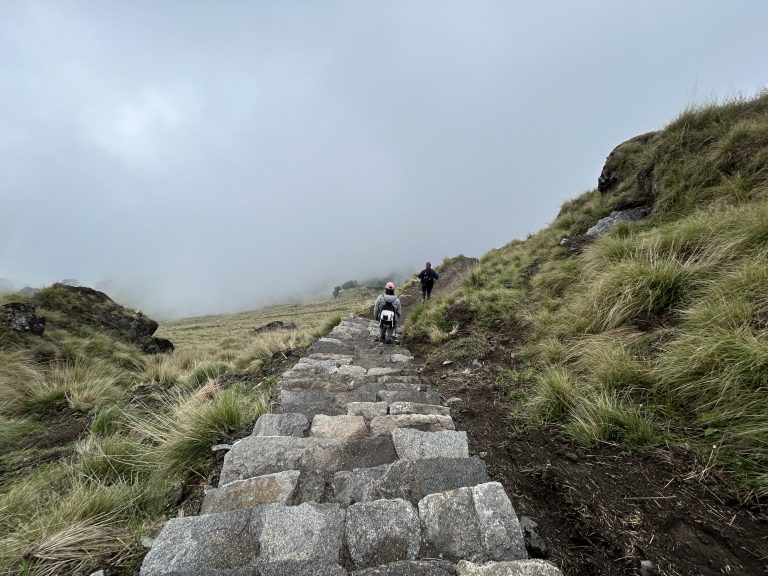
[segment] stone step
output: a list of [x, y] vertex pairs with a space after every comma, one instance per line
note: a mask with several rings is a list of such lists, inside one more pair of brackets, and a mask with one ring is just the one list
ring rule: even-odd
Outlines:
[[462, 487], [469, 487], [489, 482], [485, 463], [477, 457], [471, 458], [438, 458], [419, 460], [401, 460], [381, 466], [343, 471], [335, 473], [333, 481], [333, 499], [343, 506], [385, 498], [400, 498], [415, 504], [429, 494], [438, 493]]
[[369, 434], [365, 419], [361, 416], [342, 415], [332, 416], [318, 414], [313, 418], [309, 436], [323, 438], [340, 442], [344, 442], [363, 438]]
[[440, 404], [441, 399], [439, 393], [433, 391], [405, 390], [391, 390], [383, 389], [378, 392], [376, 396], [377, 401], [383, 401], [388, 403], [401, 402], [409, 402], [423, 404], [429, 404], [436, 405]]
[[338, 415], [347, 414], [347, 404], [354, 402], [409, 402], [436, 405], [440, 404], [440, 395], [429, 387], [422, 384], [406, 382], [391, 382], [383, 383], [363, 383], [345, 391], [331, 391], [324, 388], [294, 389], [285, 388], [282, 384], [278, 384], [278, 413], [303, 413], [310, 419], [317, 414]]
[[456, 429], [451, 416], [416, 414], [397, 414], [373, 417], [369, 424], [371, 436], [378, 436], [389, 434], [396, 428], [410, 428], [432, 432]]
[[290, 470], [242, 480], [236, 480], [216, 488], [206, 490], [202, 504], [200, 514], [207, 514], [252, 508], [261, 504], [274, 503], [287, 505], [292, 504], [296, 495], [300, 476], [300, 470]]
[[328, 353], [311, 353], [303, 357], [298, 362], [325, 361], [336, 361], [339, 365], [344, 364], [348, 364], [353, 361], [354, 355], [350, 354]]
[[[414, 360], [413, 356], [403, 353], [392, 353], [390, 349], [381, 348], [368, 351], [362, 351], [342, 354], [338, 353], [328, 353], [312, 352], [299, 360], [299, 363], [309, 365], [321, 363], [334, 363], [338, 367], [353, 364], [365, 367], [366, 369], [377, 366], [391, 366], [406, 365]], [[322, 365], [333, 365], [331, 364], [319, 364]]]
[[346, 324], [342, 323], [333, 328], [327, 337], [338, 339], [343, 341], [346, 340], [352, 340], [363, 337], [367, 338], [371, 335], [369, 330], [361, 326], [350, 324]]
[[352, 572], [352, 576], [456, 576], [456, 566], [448, 561], [438, 560], [418, 560], [414, 561], [400, 561]]
[[378, 416], [395, 415], [414, 414], [450, 416], [450, 408], [446, 406], [397, 401], [390, 404], [379, 400], [379, 402], [352, 402], [347, 404], [347, 414], [363, 416], [367, 422]]
[[465, 431], [453, 431], [425, 432], [413, 429], [403, 428], [396, 428], [390, 433], [398, 458], [405, 460], [413, 460], [435, 458], [467, 458], [469, 454], [467, 436]]
[[289, 507], [273, 503], [250, 509], [191, 517], [173, 518], [166, 523], [144, 560], [140, 572], [141, 576], [163, 576], [225, 574], [284, 575], [295, 574], [339, 575], [348, 573], [338, 565], [344, 530], [345, 511], [333, 504], [319, 505], [305, 504]]
[[[354, 503], [345, 509], [336, 504], [303, 504], [296, 506], [265, 504], [248, 509], [172, 519], [167, 522], [145, 559], [141, 569], [141, 576], [154, 576], [184, 574], [209, 574], [216, 571], [256, 569], [255, 574], [345, 574], [345, 570], [362, 570], [399, 562], [438, 558], [454, 561], [467, 560], [474, 562], [507, 561], [527, 558], [517, 516], [500, 484], [492, 482], [426, 496], [415, 505], [403, 498], [383, 499]], [[404, 565], [390, 567], [381, 574], [403, 573]], [[409, 565], [427, 575], [424, 565]], [[312, 563], [317, 566], [317, 572], [305, 572]], [[432, 568], [449, 569], [444, 564]]]
[[345, 542], [352, 566], [356, 570], [402, 560], [415, 560], [419, 557], [421, 549], [421, 526], [417, 510], [411, 503], [401, 499], [381, 500], [353, 504], [347, 509], [345, 529]]
[[411, 402], [398, 401], [391, 403], [388, 407], [388, 413], [392, 415], [407, 414], [414, 414], [435, 415], [450, 416], [450, 407], [431, 404], [423, 404]]
[[554, 565], [546, 561], [538, 559], [521, 560], [500, 562], [491, 562], [480, 565], [466, 561], [458, 561], [456, 576], [563, 576], [563, 573]]
[[399, 383], [406, 383], [419, 385], [423, 385], [420, 375], [416, 374], [408, 375], [402, 374], [387, 375], [374, 377], [367, 376], [362, 379], [366, 382], [377, 382], [382, 384]]
[[311, 353], [345, 353], [353, 351], [355, 348], [355, 344], [348, 341], [343, 341], [337, 338], [324, 337], [319, 339], [312, 344], [307, 350]]
[[297, 390], [290, 390], [280, 389], [278, 392], [278, 413], [301, 413], [306, 415], [309, 419], [313, 418], [316, 414], [339, 415], [346, 413], [346, 410], [338, 403], [335, 395], [327, 390], [321, 389]]
[[347, 414], [362, 416], [367, 421], [377, 416], [382, 416], [388, 414], [389, 404], [386, 402], [351, 402], [347, 404]]
[[285, 390], [292, 391], [316, 389], [325, 390], [332, 393], [348, 391], [356, 387], [356, 379], [353, 377], [336, 377], [310, 375], [312, 376], [304, 375], [300, 377], [293, 377], [281, 380], [277, 385], [277, 390]]
[[298, 363], [292, 369], [284, 373], [278, 383], [280, 385], [294, 381], [308, 380], [320, 380], [337, 381], [365, 383], [377, 382], [382, 383], [397, 381], [401, 382], [420, 383], [418, 369], [402, 364], [393, 364], [383, 367], [378, 366], [369, 368], [354, 364], [344, 365], [337, 367], [325, 367], [317, 365]]
[[218, 488], [207, 489], [200, 516], [169, 519], [140, 568], [143, 576], [563, 576], [551, 563], [527, 560], [522, 531], [511, 502], [499, 483], [489, 482], [485, 462], [469, 455], [466, 432], [455, 431], [449, 408], [441, 405], [440, 395], [421, 381], [420, 372], [407, 349], [378, 343], [379, 325], [365, 318], [344, 319], [326, 338], [322, 338], [276, 383], [277, 413], [261, 415], [249, 437], [236, 441], [225, 457]]
[[291, 413], [275, 414], [267, 413], [260, 416], [257, 421], [252, 432], [251, 436], [283, 436], [304, 437], [309, 427], [309, 420], [306, 415], [299, 413]]
[[451, 560], [469, 560], [475, 562], [527, 559], [523, 533], [515, 511], [501, 484], [494, 481], [472, 487], [459, 488], [451, 491], [425, 496], [418, 504], [426, 556], [445, 558]]
[[361, 349], [354, 354], [355, 360], [360, 363], [369, 362], [373, 364], [378, 363], [388, 364], [407, 363], [412, 362], [414, 358], [407, 350], [397, 351], [390, 347], [383, 347], [376, 344], [374, 348], [367, 350]]
[[238, 480], [242, 480], [289, 470], [301, 470], [303, 477], [313, 474], [327, 475], [330, 483], [335, 472], [376, 466], [393, 462], [397, 458], [392, 440], [389, 436], [369, 437], [343, 442], [336, 442], [324, 438], [310, 437], [304, 438], [285, 436], [250, 436], [237, 441], [225, 456], [219, 482], [220, 486]]

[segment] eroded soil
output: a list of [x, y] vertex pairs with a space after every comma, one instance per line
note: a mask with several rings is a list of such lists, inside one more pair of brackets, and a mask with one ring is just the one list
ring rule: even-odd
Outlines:
[[677, 576], [751, 575], [768, 574], [768, 518], [765, 508], [744, 506], [727, 495], [725, 481], [699, 462], [692, 453], [671, 446], [631, 455], [610, 444], [585, 451], [565, 438], [556, 426], [536, 426], [511, 417], [510, 383], [499, 386], [491, 363], [454, 362], [444, 367], [439, 356], [419, 358], [424, 363], [423, 379], [440, 390], [444, 398], [461, 398], [451, 407], [457, 428], [468, 431], [471, 450], [484, 456], [491, 478], [503, 484], [520, 514], [531, 517], [538, 523], [538, 531], [549, 547], [549, 557], [569, 576], [605, 575], [620, 576], [641, 574], [640, 561], [651, 561], [657, 569], [646, 574]]

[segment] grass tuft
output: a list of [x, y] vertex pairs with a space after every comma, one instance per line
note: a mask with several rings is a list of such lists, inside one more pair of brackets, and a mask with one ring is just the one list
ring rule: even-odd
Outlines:
[[243, 429], [268, 409], [268, 399], [265, 395], [244, 390], [244, 387], [232, 387], [222, 391], [213, 381], [209, 381], [191, 394], [164, 397], [163, 402], [167, 409], [143, 419], [130, 417], [132, 428], [141, 437], [149, 438], [157, 446], [153, 452], [157, 460], [154, 464], [168, 471], [181, 469], [199, 471], [209, 453], [211, 445], [225, 441], [230, 433]]

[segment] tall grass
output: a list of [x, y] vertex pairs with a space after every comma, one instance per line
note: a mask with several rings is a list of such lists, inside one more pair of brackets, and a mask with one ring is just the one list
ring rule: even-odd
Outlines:
[[[619, 180], [610, 192], [590, 191], [564, 204], [556, 219], [546, 229], [486, 254], [462, 286], [429, 311], [416, 310], [408, 330], [423, 337], [446, 332], [450, 311], [469, 302], [472, 314], [464, 315], [460, 333], [484, 342], [512, 343], [512, 354], [532, 363], [539, 371], [523, 409], [528, 417], [557, 423], [579, 443], [613, 442], [635, 449], [671, 441], [699, 450], [739, 481], [742, 497], [768, 497], [768, 345], [768, 92], [758, 97], [692, 107], [659, 132], [642, 135], [618, 147], [609, 161]], [[645, 204], [652, 208], [650, 217], [640, 222], [623, 222], [578, 255], [570, 255], [559, 244], [561, 237], [581, 234], [612, 210]], [[438, 337], [431, 341], [447, 353], [451, 345]]]
[[226, 438], [228, 434], [243, 429], [268, 408], [269, 399], [263, 392], [256, 393], [243, 386], [234, 386], [222, 391], [214, 382], [210, 381], [189, 395], [169, 396], [163, 399], [166, 409], [144, 418], [131, 418], [131, 427], [139, 436], [150, 440], [155, 446], [153, 453], [156, 458], [154, 465], [169, 471], [189, 470], [199, 473], [212, 445]]
[[9, 361], [0, 368], [0, 392], [3, 398], [0, 408], [0, 415], [17, 416], [39, 413], [65, 406], [77, 411], [87, 411], [95, 407], [111, 404], [119, 401], [124, 391], [120, 379], [130, 379], [130, 375], [103, 361], [98, 360], [88, 361], [79, 359], [71, 363], [58, 364], [48, 367], [38, 367], [29, 359], [19, 355], [13, 360]]
[[[209, 473], [213, 458], [209, 448], [248, 428], [269, 405], [269, 388], [254, 383], [274, 380], [268, 367], [273, 356], [310, 344], [313, 332], [322, 328], [317, 312], [326, 309], [320, 320], [357, 310], [364, 300], [346, 296], [338, 301], [270, 307], [268, 311], [179, 322], [163, 333], [178, 344], [173, 355], [144, 356], [138, 351], [66, 316], [66, 304], [56, 301], [57, 310], [40, 309], [50, 319], [44, 338], [0, 340], [0, 445], [6, 453], [0, 456], [8, 465], [65, 454], [67, 458], [27, 470], [23, 467], [0, 485], [0, 573], [40, 574], [74, 574], [109, 564], [131, 574], [138, 569], [142, 552], [141, 538], [153, 534], [178, 504], [171, 488]], [[26, 440], [46, 442], [46, 429], [52, 425], [61, 426], [74, 418], [89, 425], [76, 441], [50, 449], [24, 449]], [[297, 324], [300, 328], [259, 334], [253, 331], [255, 317]]]

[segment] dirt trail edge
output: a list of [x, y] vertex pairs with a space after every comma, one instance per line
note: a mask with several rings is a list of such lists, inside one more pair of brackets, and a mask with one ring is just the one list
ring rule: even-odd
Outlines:
[[466, 431], [456, 431], [450, 407], [442, 404], [439, 393], [423, 382], [421, 369], [407, 349], [377, 342], [378, 327], [371, 319], [353, 318], [342, 321], [327, 337], [316, 341], [298, 363], [282, 375], [277, 385], [277, 412], [260, 416], [251, 435], [234, 443], [226, 455], [217, 488], [206, 491], [200, 515], [168, 520], [143, 561], [141, 576], [337, 576], [351, 574], [358, 576], [563, 576], [556, 565], [528, 557], [522, 524], [510, 499], [500, 483], [489, 481], [484, 460], [470, 453]]

